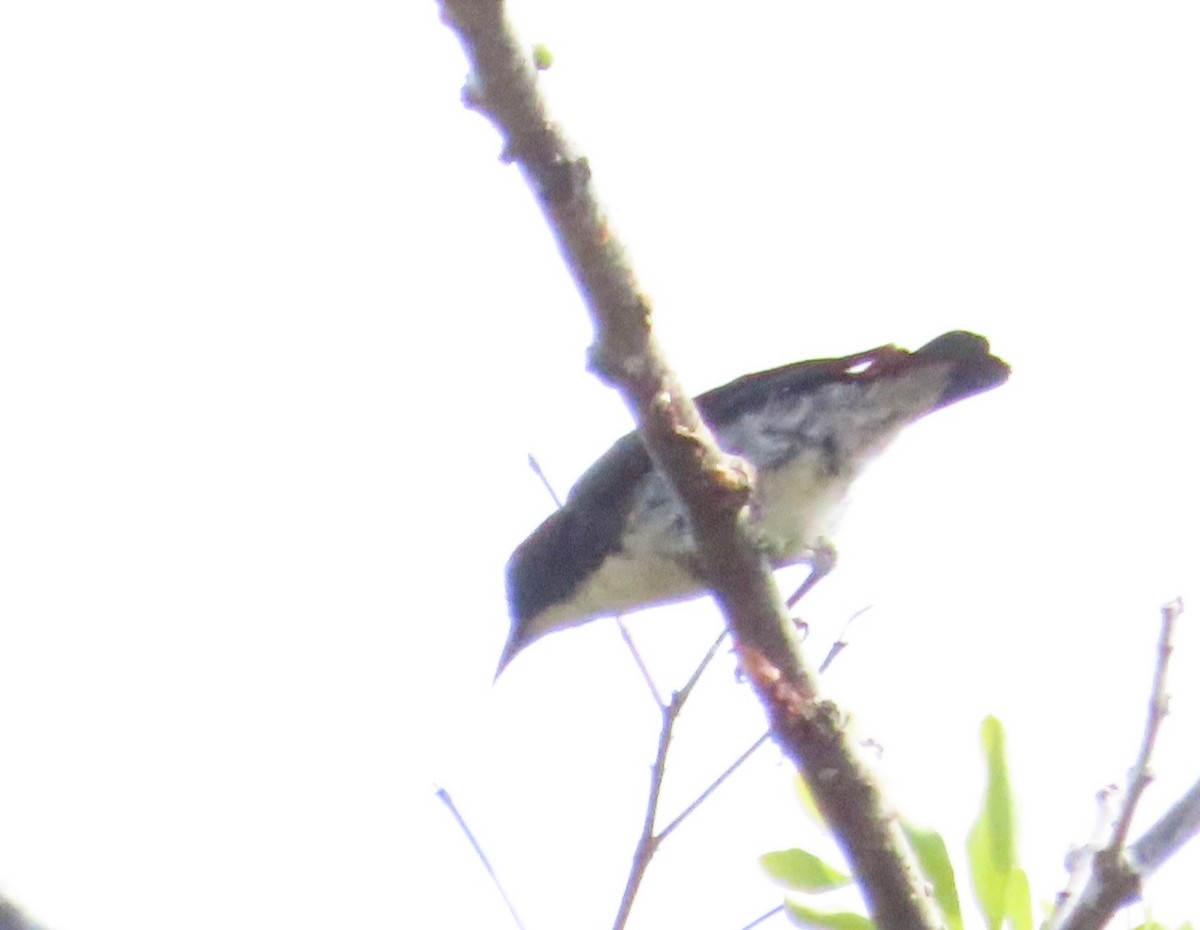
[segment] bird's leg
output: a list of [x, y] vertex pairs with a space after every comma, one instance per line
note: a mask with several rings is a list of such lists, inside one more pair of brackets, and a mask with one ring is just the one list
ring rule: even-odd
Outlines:
[[810, 574], [791, 596], [787, 599], [786, 604], [789, 610], [822, 579], [832, 572], [837, 562], [837, 552], [831, 543], [822, 538], [818, 540], [812, 548], [810, 555], [805, 559], [810, 567]]

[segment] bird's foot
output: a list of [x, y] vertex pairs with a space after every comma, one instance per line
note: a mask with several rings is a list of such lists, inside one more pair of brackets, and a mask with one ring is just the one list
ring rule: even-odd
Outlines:
[[832, 572], [837, 562], [837, 551], [829, 541], [823, 538], [817, 541], [808, 555], [803, 559], [810, 565], [810, 574], [791, 596], [786, 600], [786, 606], [791, 609], [822, 579]]

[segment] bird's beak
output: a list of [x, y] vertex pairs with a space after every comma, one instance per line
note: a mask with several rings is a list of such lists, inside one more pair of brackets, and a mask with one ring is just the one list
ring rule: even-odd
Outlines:
[[503, 650], [493, 681], [494, 684], [508, 665], [527, 643], [520, 628], [514, 624]]

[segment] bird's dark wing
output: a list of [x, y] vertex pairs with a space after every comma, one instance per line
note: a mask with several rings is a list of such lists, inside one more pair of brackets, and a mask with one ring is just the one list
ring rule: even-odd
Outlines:
[[635, 431], [621, 438], [585, 472], [572, 488], [563, 507], [546, 519], [513, 553], [507, 568], [509, 605], [512, 616], [518, 620], [534, 616], [547, 607], [565, 599], [612, 553], [618, 551], [633, 495], [641, 478], [651, 471], [653, 465], [638, 435]]
[[705, 421], [715, 428], [737, 419], [745, 413], [765, 408], [770, 398], [794, 398], [838, 380], [853, 380], [858, 377], [854, 372], [862, 366], [870, 366], [886, 353], [909, 354], [892, 346], [885, 346], [852, 356], [804, 361], [744, 376], [696, 397], [696, 403]]

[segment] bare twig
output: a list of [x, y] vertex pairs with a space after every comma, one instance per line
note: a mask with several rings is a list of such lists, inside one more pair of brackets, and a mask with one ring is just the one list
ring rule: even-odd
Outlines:
[[621, 617], [617, 616], [615, 620], [623, 640], [630, 654], [638, 668], [656, 704], [661, 707], [665, 703], [659, 690], [627, 626]]
[[524, 925], [513, 903], [510, 899], [486, 855], [478, 842], [447, 791], [443, 788], [437, 787], [435, 794], [448, 808], [479, 858], [509, 911], [517, 927], [521, 930], [525, 930]]
[[[765, 735], [662, 831], [656, 835], [654, 831], [669, 746], [674, 724], [686, 700], [713, 659], [729, 632], [723, 629], [699, 663], [688, 680], [669, 705], [662, 698], [654, 680], [622, 618], [618, 616], [615, 620], [624, 641], [662, 715], [662, 724], [642, 831], [636, 847], [617, 919], [618, 929], [625, 923], [634, 899], [658, 845], [738, 767], [766, 740], [769, 734]], [[553, 485], [535, 457], [531, 453], [528, 458], [530, 467], [538, 477], [556, 505], [561, 508], [562, 503]]]
[[531, 452], [528, 456], [528, 463], [530, 468], [539, 479], [545, 489], [557, 508], [562, 509], [563, 503], [552, 484], [543, 470], [540, 463]]
[[[714, 793], [717, 788], [741, 767], [772, 735], [769, 730], [761, 736], [717, 777], [706, 789], [660, 832], [659, 837], [660, 841], [676, 828], [688, 816]], [[846, 645], [845, 638], [850, 623], [871, 608], [867, 607], [859, 610], [846, 621], [839, 636], [839, 640], [833, 644], [819, 670], [819, 674], [823, 674]], [[722, 636], [713, 646], [707, 658], [711, 658], [713, 653], [723, 640]]]
[[654, 763], [651, 770], [651, 783], [642, 830], [636, 846], [625, 888], [614, 923], [614, 930], [622, 930], [626, 925], [635, 897], [659, 843], [654, 831], [654, 827], [665, 770], [666, 756], [673, 730], [674, 719], [677, 715], [679, 702], [678, 698], [663, 709], [663, 723], [660, 730], [658, 747]]
[[1100, 930], [1119, 908], [1137, 899], [1145, 879], [1166, 859], [1200, 831], [1200, 781], [1132, 847], [1126, 848], [1125, 843], [1137, 802], [1151, 779], [1150, 758], [1159, 728], [1167, 712], [1166, 670], [1172, 650], [1172, 636], [1183, 607], [1178, 599], [1162, 607], [1162, 622], [1146, 726], [1136, 761], [1130, 773], [1128, 787], [1114, 823], [1110, 842], [1092, 857], [1090, 874], [1082, 891], [1073, 902], [1064, 895], [1060, 900], [1061, 930]]
[[[662, 842], [719, 789], [771, 736], [769, 729], [740, 755], [670, 822], [659, 831], [655, 832], [661, 789], [665, 773], [666, 758], [674, 725], [684, 702], [709, 665], [727, 636], [728, 630], [721, 631], [670, 706], [665, 702], [626, 625], [618, 615], [615, 619], [622, 636], [652, 696], [662, 712], [663, 721], [656, 758], [652, 768], [651, 785], [641, 834], [637, 843], [616, 923], [618, 930], [626, 922], [634, 899], [655, 852]], [[836, 564], [836, 549], [824, 543], [816, 550], [809, 577], [786, 602], [790, 609], [818, 581], [827, 575]], [[819, 674], [823, 674], [846, 646], [846, 636], [852, 622], [868, 610], [868, 605], [849, 617], [820, 667]], [[556, 506], [562, 507], [561, 499], [534, 454], [528, 455], [529, 467], [539, 479]], [[780, 908], [756, 920], [755, 924], [778, 912]]]
[[767, 742], [771, 735], [768, 731], [760, 737], [732, 763], [693, 801], [678, 815], [660, 831], [658, 838], [660, 842], [672, 832], [693, 812], [702, 804], [763, 745]]
[[1096, 796], [1097, 807], [1092, 832], [1087, 842], [1070, 850], [1066, 857], [1068, 880], [1065, 887], [1056, 897], [1054, 909], [1046, 924], [1046, 930], [1056, 930], [1060, 928], [1075, 900], [1089, 878], [1096, 853], [1105, 847], [1115, 821], [1120, 789], [1113, 783], [1099, 790]]
[[759, 926], [778, 914], [783, 913], [785, 909], [783, 905], [779, 905], [767, 912], [756, 918], [742, 928], [742, 930], [752, 930], [752, 928]]
[[[615, 620], [622, 637], [654, 700], [663, 712], [663, 726], [665, 733], [660, 733], [659, 751], [663, 755], [656, 757], [642, 833], [637, 843], [618, 920], [622, 922], [627, 919], [634, 892], [638, 888], [658, 846], [731, 777], [770, 737], [770, 731], [766, 732], [741, 754], [663, 829], [655, 833], [654, 829], [671, 732], [683, 701], [695, 686], [728, 635], [724, 629], [709, 648], [676, 698], [677, 704], [674, 713], [668, 713], [668, 706], [661, 696], [653, 677], [622, 618], [618, 616]], [[836, 564], [836, 550], [827, 543], [816, 549], [809, 577], [787, 602], [789, 609], [818, 581], [830, 572]], [[533, 453], [528, 455], [528, 464], [558, 508], [562, 508], [562, 501], [553, 484]], [[844, 640], [850, 623], [869, 608], [863, 608], [849, 618], [820, 668], [822, 674], [846, 644]]]
[[1145, 728], [1142, 741], [1136, 761], [1129, 774], [1128, 783], [1123, 802], [1114, 827], [1109, 849], [1116, 852], [1124, 847], [1138, 801], [1153, 777], [1150, 767], [1150, 759], [1159, 729], [1168, 712], [1168, 695], [1166, 689], [1166, 672], [1173, 649], [1172, 643], [1175, 628], [1183, 607], [1181, 599], [1176, 599], [1163, 607], [1157, 658], [1153, 679]]
[[[642, 834], [638, 842], [627, 883], [626, 897], [631, 899], [628, 889], [638, 887], [657, 846], [718, 788], [760, 746], [769, 738], [769, 733], [765, 734], [733, 763], [694, 801], [659, 833], [655, 835], [654, 830], [667, 752], [674, 723], [684, 703], [715, 656], [728, 635], [728, 630], [722, 630], [693, 671], [688, 680], [669, 705], [662, 698], [654, 680], [623, 620], [618, 616], [616, 620], [619, 630], [655, 701], [663, 712], [663, 731], [660, 735], [659, 750], [653, 769], [658, 777], [653, 777]], [[557, 506], [562, 507], [561, 500], [536, 458], [530, 453], [529, 464]], [[621, 913], [627, 917], [628, 912], [623, 900]]]
[[667, 834], [677, 823], [673, 822], [667, 830], [656, 834], [655, 828], [662, 785], [665, 774], [666, 758], [675, 723], [684, 706], [702, 675], [717, 652], [726, 635], [723, 631], [709, 649], [682, 689], [675, 693], [669, 704], [661, 704], [662, 720], [656, 757], [651, 772], [651, 784], [641, 833], [637, 842], [626, 885], [614, 924], [614, 930], [621, 930], [626, 924], [636, 895], [655, 852]]
[[871, 609], [869, 605], [858, 610], [847, 619], [838, 635], [838, 639], [834, 642], [818, 670], [818, 674], [824, 674], [836, 658], [848, 645], [847, 637], [850, 626], [856, 619]]
[[683, 693], [690, 693], [694, 688], [703, 674], [711, 663], [728, 635], [728, 630], [722, 630], [705, 654], [682, 689]]
[[661, 353], [650, 326], [650, 305], [593, 191], [589, 163], [575, 153], [548, 113], [537, 87], [533, 57], [510, 29], [500, 0], [440, 0], [442, 17], [459, 38], [472, 67], [464, 100], [491, 120], [502, 135], [505, 158], [516, 163], [536, 197], [596, 327], [590, 359], [593, 370], [620, 389], [650, 456], [684, 504], [697, 546], [700, 567], [735, 636], [740, 659], [770, 717], [772, 730], [787, 754], [807, 774], [816, 801], [858, 879], [867, 907], [879, 930], [931, 930], [941, 922], [895, 818], [845, 732], [841, 713], [831, 702], [819, 700], [815, 676], [796, 649], [791, 623], [766, 561], [741, 517], [752, 490], [751, 472], [743, 462], [722, 452]]
[[821, 580], [828, 576], [836, 566], [837, 560], [837, 550], [826, 540], [822, 539], [813, 550], [809, 560], [810, 571], [808, 576], [786, 601], [786, 607], [790, 610]]

